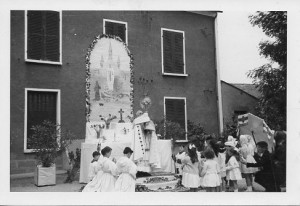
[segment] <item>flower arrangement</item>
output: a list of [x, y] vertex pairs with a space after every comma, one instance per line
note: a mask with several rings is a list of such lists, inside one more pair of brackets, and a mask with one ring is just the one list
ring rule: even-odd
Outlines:
[[99, 115], [100, 119], [105, 122], [106, 126], [106, 129], [108, 129], [111, 122], [113, 120], [117, 118], [114, 114], [113, 117], [110, 113], [108, 117], [106, 117], [106, 118], [101, 115]]

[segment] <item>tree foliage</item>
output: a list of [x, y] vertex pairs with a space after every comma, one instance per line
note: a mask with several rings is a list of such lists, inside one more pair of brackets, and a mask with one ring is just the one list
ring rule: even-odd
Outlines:
[[254, 15], [249, 16], [250, 22], [253, 26], [257, 26], [261, 28], [266, 35], [272, 38], [272, 41], [268, 40], [260, 42], [259, 47], [260, 55], [261, 55], [270, 60], [270, 63], [263, 65], [248, 72], [248, 77], [252, 78], [253, 82], [261, 93], [262, 94], [257, 107], [257, 111], [260, 116], [265, 119], [265, 120], [271, 129], [280, 130], [286, 130], [286, 96], [287, 62], [287, 11], [270, 11], [268, 12], [258, 12]]

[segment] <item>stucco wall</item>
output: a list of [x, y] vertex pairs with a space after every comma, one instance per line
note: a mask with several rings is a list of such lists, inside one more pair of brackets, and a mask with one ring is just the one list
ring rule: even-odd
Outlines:
[[222, 96], [223, 116], [224, 120], [224, 124], [232, 122], [232, 116], [234, 115], [234, 111], [246, 111], [255, 114], [255, 107], [257, 103], [258, 99], [229, 84], [224, 82], [221, 82]]
[[[32, 154], [23, 154], [24, 136], [24, 108], [25, 88], [61, 89], [61, 124], [70, 129], [76, 134], [78, 138], [83, 139], [85, 134], [85, 56], [88, 48], [96, 35], [103, 33], [103, 18], [128, 22], [128, 47], [134, 58], [134, 77], [136, 81], [140, 76], [153, 81], [153, 84], [148, 87], [150, 96], [153, 100], [153, 104], [149, 111], [150, 117], [156, 120], [163, 118], [164, 108], [164, 96], [187, 97], [187, 118], [192, 121], [199, 122], [205, 127], [207, 131], [217, 133], [219, 129], [218, 122], [217, 94], [216, 81], [214, 26], [214, 18], [188, 12], [138, 11], [62, 11], [62, 65], [55, 65], [31, 63], [25, 62], [24, 57], [24, 11], [11, 11], [11, 18], [11, 127], [11, 170], [16, 173], [31, 171], [34, 162]], [[161, 28], [165, 28], [185, 31], [186, 70], [189, 77], [162, 76], [161, 51]], [[139, 109], [139, 100], [142, 95], [142, 89], [140, 85], [134, 84], [134, 113]], [[24, 161], [25, 166], [31, 164], [26, 169], [18, 163]]]

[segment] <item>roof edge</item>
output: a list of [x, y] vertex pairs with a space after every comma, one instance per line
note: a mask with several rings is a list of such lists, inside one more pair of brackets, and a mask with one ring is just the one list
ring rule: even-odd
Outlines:
[[247, 92], [239, 88], [234, 85], [229, 83], [222, 80], [220, 81], [235, 88], [250, 96], [258, 100], [259, 98], [251, 94], [250, 94]]
[[188, 12], [202, 15], [212, 17], [216, 18], [214, 17], [216, 17], [218, 13], [222, 13], [222, 11], [186, 11]]

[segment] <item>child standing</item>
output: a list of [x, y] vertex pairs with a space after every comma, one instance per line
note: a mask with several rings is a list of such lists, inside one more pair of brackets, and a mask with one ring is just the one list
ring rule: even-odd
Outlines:
[[184, 147], [183, 145], [179, 145], [179, 151], [176, 155], [172, 155], [172, 157], [175, 162], [176, 170], [176, 174], [180, 175], [182, 178], [182, 161], [185, 157], [186, 156], [186, 152], [184, 151]]
[[98, 160], [100, 156], [100, 153], [98, 151], [94, 151], [96, 152], [93, 152], [92, 157], [93, 155], [93, 159], [90, 164], [89, 169], [89, 173], [88, 177], [89, 181], [93, 181], [91, 180], [97, 175], [98, 169]]
[[221, 145], [220, 148], [219, 156], [221, 160], [220, 167], [221, 184], [221, 191], [224, 192], [225, 192], [226, 188], [226, 180], [225, 182], [226, 176], [226, 164], [225, 166], [226, 157], [224, 145], [222, 143], [222, 147]]
[[[256, 162], [253, 156], [254, 152], [253, 148], [249, 145], [248, 136], [249, 135], [241, 135], [240, 138], [240, 146], [241, 144], [240, 152], [241, 156], [249, 163], [256, 163]], [[246, 192], [252, 192], [252, 187], [253, 173], [257, 172], [257, 168], [249, 167], [248, 169], [247, 166], [243, 164], [241, 164], [241, 171], [242, 175], [245, 179], [246, 180], [247, 188]]]
[[234, 192], [238, 192], [238, 189], [237, 180], [241, 180], [242, 178], [238, 161], [239, 156], [236, 148], [232, 147], [231, 147], [227, 149], [227, 155], [229, 156], [229, 160], [226, 163], [226, 179], [230, 181], [231, 182], [233, 186]]
[[215, 159], [215, 154], [213, 150], [209, 148], [207, 148], [204, 152], [203, 154], [206, 160], [203, 165], [203, 167], [200, 176], [204, 177], [203, 178], [202, 184], [204, 188], [205, 186], [206, 192], [217, 192], [217, 189], [220, 185], [220, 176], [219, 178], [220, 168], [218, 163]]
[[188, 155], [185, 156], [182, 161], [183, 168], [182, 175], [182, 183], [184, 187], [186, 187], [190, 188], [190, 191], [195, 192], [196, 192], [196, 190], [200, 185], [200, 179], [199, 174], [200, 166], [197, 155], [196, 150], [196, 148], [194, 144], [190, 144], [188, 148]]

